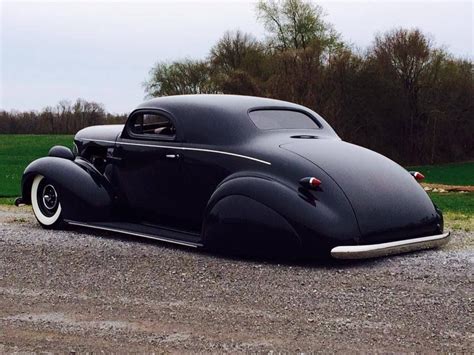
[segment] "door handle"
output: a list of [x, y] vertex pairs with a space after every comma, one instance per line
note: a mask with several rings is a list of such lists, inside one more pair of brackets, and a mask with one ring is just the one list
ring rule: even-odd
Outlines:
[[166, 158], [171, 159], [177, 159], [181, 156], [178, 154], [166, 154]]

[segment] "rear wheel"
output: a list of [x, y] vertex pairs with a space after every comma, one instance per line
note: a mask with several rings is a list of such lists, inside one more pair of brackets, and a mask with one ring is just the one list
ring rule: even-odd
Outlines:
[[37, 175], [33, 181], [31, 189], [31, 199], [34, 215], [43, 228], [52, 229], [59, 228], [62, 224], [63, 220], [61, 216], [62, 212], [59, 195], [55, 187], [48, 179], [41, 175]]

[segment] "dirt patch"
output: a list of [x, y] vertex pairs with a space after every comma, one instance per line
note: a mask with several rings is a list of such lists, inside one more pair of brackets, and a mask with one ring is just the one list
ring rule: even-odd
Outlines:
[[474, 186], [469, 186], [447, 185], [439, 184], [425, 183], [420, 184], [423, 186], [426, 191], [441, 192], [474, 192]]

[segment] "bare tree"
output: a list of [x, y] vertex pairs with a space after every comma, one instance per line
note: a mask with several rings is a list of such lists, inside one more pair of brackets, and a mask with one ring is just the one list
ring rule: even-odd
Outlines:
[[231, 73], [232, 71], [239, 70], [245, 71], [257, 74], [261, 72], [265, 54], [264, 55], [265, 47], [251, 35], [238, 31], [232, 32], [228, 31], [224, 35], [210, 50], [210, 61], [213, 67], [213, 68], [225, 73]]
[[383, 68], [392, 73], [402, 86], [407, 99], [410, 117], [409, 130], [410, 154], [414, 154], [415, 144], [415, 125], [420, 116], [419, 93], [422, 87], [423, 76], [431, 64], [433, 57], [432, 42], [418, 30], [397, 29], [378, 36], [377, 35], [372, 51], [375, 58]]
[[211, 69], [209, 63], [202, 61], [194, 61], [188, 59], [181, 61], [177, 61], [170, 64], [161, 62], [156, 64], [150, 71], [150, 79], [144, 83], [145, 90], [148, 96], [152, 97], [183, 94], [193, 94], [216, 93], [217, 89], [211, 79]]
[[338, 35], [331, 26], [323, 20], [324, 14], [322, 7], [306, 0], [260, 0], [257, 4], [257, 18], [262, 21], [268, 33], [270, 46], [276, 50], [283, 51], [290, 49], [305, 49], [315, 41], [319, 42], [320, 46], [329, 49], [337, 48], [341, 43]]

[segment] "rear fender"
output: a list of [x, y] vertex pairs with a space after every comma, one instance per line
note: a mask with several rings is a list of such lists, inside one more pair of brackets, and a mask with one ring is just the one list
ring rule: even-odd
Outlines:
[[214, 243], [218, 237], [228, 239], [230, 235], [237, 240], [243, 240], [242, 231], [249, 233], [249, 224], [260, 236], [275, 234], [275, 228], [282, 232], [277, 234], [286, 236], [293, 243], [288, 243], [310, 251], [311, 255], [325, 254], [331, 246], [345, 244], [353, 244], [359, 233], [356, 221], [352, 210], [346, 199], [337, 186], [333, 188], [327, 187], [325, 191], [321, 191], [321, 200], [308, 198], [308, 194], [300, 189], [286, 185], [269, 177], [257, 176], [240, 176], [226, 180], [216, 189], [207, 206], [203, 228], [203, 238], [205, 243]]
[[77, 162], [62, 158], [50, 156], [38, 159], [29, 164], [23, 173], [22, 182], [22, 197], [23, 203], [31, 204], [31, 187], [33, 180], [36, 175], [43, 175], [53, 183], [58, 192], [63, 213], [63, 218], [79, 221], [92, 221], [104, 220], [110, 217], [113, 200], [110, 185], [106, 179], [97, 171], [92, 167], [87, 168], [86, 164], [82, 161], [80, 166]]
[[261, 254], [271, 256], [292, 255], [299, 255], [302, 248], [302, 243], [297, 233], [284, 217], [280, 215], [271, 208], [251, 198], [241, 195], [229, 195], [220, 199], [213, 207], [207, 216], [203, 234], [205, 246], [213, 249], [229, 251], [239, 254], [254, 255]]

